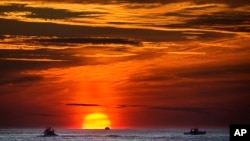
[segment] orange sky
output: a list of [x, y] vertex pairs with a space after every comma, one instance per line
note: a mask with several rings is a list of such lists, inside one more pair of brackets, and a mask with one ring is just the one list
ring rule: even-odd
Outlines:
[[250, 5], [244, 1], [240, 1], [236, 4], [230, 1], [204, 1], [197, 2], [189, 0], [173, 1], [161, 1], [155, 2], [150, 0], [146, 3], [139, 0], [132, 1], [128, 0], [107, 2], [104, 4], [98, 0], [81, 2], [72, 0], [57, 2], [23, 0], [7, 1], [1, 0], [0, 9], [0, 110], [0, 128], [13, 127], [39, 127], [54, 126], [58, 128], [81, 128], [85, 117], [92, 113], [103, 113], [109, 118], [112, 128], [156, 128], [179, 127], [225, 127], [233, 123], [249, 123], [250, 116], [249, 111], [250, 60], [249, 39]]

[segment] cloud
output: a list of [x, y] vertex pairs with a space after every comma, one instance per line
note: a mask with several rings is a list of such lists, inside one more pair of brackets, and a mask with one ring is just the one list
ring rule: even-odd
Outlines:
[[[147, 108], [145, 109], [160, 110], [166, 110], [177, 111], [193, 113], [206, 114], [211, 112], [209, 111], [213, 111], [214, 109], [207, 108], [201, 107], [171, 107], [157, 106], [153, 107], [155, 106], [149, 107], [150, 106], [144, 108]], [[221, 111], [223, 110], [221, 109], [220, 109]]]
[[[244, 93], [250, 92], [247, 88], [249, 81], [247, 75], [249, 75], [250, 69], [250, 64], [244, 60], [232, 60], [224, 62], [224, 60], [219, 60], [223, 62], [216, 61], [217, 63], [212, 62], [197, 64], [184, 65], [185, 63], [177, 67], [173, 68], [169, 68], [169, 66], [163, 63], [158, 64], [162, 64], [153, 68], [147, 70], [147, 72], [135, 74], [130, 78], [130, 82], [134, 84], [124, 89], [131, 89], [132, 93], [134, 88], [141, 89], [146, 89], [147, 91], [143, 93], [152, 93], [153, 91], [157, 91], [159, 95], [165, 93], [165, 91], [170, 91], [167, 89], [176, 88], [186, 88], [201, 89], [196, 85], [200, 85], [203, 89], [207, 89], [209, 95], [218, 96], [224, 93], [218, 94], [219, 89], [226, 92], [224, 94], [228, 94], [229, 92], [236, 91]], [[228, 85], [231, 88], [227, 88]], [[232, 89], [231, 91], [228, 89]]]
[[40, 8], [36, 7], [32, 7], [28, 6], [25, 4], [17, 4], [13, 3], [13, 4], [4, 5], [0, 5], [0, 15], [4, 16], [11, 12], [25, 12], [23, 16], [29, 18], [33, 18], [52, 19], [64, 19], [73, 18], [77, 18], [82, 17], [80, 18], [87, 17], [97, 17], [97, 15], [104, 14], [106, 13], [100, 12], [89, 11], [81, 12], [74, 12], [64, 9], [58, 9], [42, 7]]
[[[221, 29], [226, 29], [230, 31], [242, 31], [249, 32], [249, 25], [247, 25], [247, 24], [250, 19], [250, 12], [216, 12], [218, 13], [214, 13], [211, 15], [198, 15], [196, 19], [188, 21], [187, 24], [194, 27], [197, 26], [214, 26], [214, 28]], [[243, 27], [239, 27], [242, 25], [243, 25]]]
[[115, 0], [111, 1], [95, 0], [86, 0], [82, 1], [76, 0], [65, 0], [65, 2], [82, 3], [104, 3], [108, 4], [113, 3], [137, 3], [141, 4], [154, 3], [164, 4], [180, 2], [193, 2], [198, 4], [215, 3], [224, 3], [229, 5], [233, 7], [245, 5], [248, 5], [249, 3], [249, 1], [247, 0], [238, 0], [236, 3], [235, 0]]
[[41, 39], [43, 38], [28, 40], [29, 41], [33, 41], [46, 44], [51, 44], [49, 43], [56, 44], [71, 43], [84, 44], [88, 43], [95, 44], [127, 44], [136, 45], [140, 45], [140, 42], [135, 40], [119, 38], [111, 38], [103, 37], [105, 38], [97, 37], [96, 38], [90, 37], [86, 38], [74, 37], [65, 37], [63, 38], [53, 38]]
[[[138, 41], [149, 41], [153, 42], [166, 41], [182, 41], [189, 40], [184, 33], [186, 32], [186, 29], [170, 30], [163, 30], [132, 28], [126, 28], [104, 27], [80, 26], [72, 25], [68, 25], [48, 23], [25, 22], [5, 19], [0, 19], [0, 21], [3, 26], [0, 27], [0, 34], [5, 35], [16, 35], [16, 34], [28, 36], [56, 36], [64, 38], [52, 39], [43, 39], [39, 41], [55, 42], [60, 43], [68, 41], [69, 42], [88, 42], [88, 38], [90, 41], [89, 42], [93, 43], [97, 42], [102, 43], [117, 43], [134, 44], [138, 44]], [[225, 37], [234, 36], [234, 34], [230, 33], [223, 33], [219, 31], [202, 31], [202, 29], [196, 29], [204, 34], [199, 34], [199, 39], [216, 39]], [[64, 37], [73, 37], [75, 38], [66, 38]], [[89, 38], [91, 37], [100, 37], [98, 38]], [[2, 28], [7, 27], [9, 28]]]
[[[40, 49], [32, 50], [12, 49], [1, 49], [0, 52], [0, 62], [1, 66], [5, 66], [1, 68], [0, 72], [4, 73], [4, 72], [8, 73], [9, 72], [19, 72], [24, 70], [33, 69], [42, 69], [50, 67], [58, 67], [67, 66], [74, 61], [77, 57], [72, 56], [67, 52], [57, 50], [49, 49]], [[67, 57], [64, 56], [66, 55]]]
[[189, 54], [190, 55], [206, 55], [206, 53], [204, 52], [196, 52], [182, 51], [178, 51], [176, 52], [168, 52], [166, 53], [172, 54], [176, 54], [185, 55]]
[[14, 74], [16, 75], [12, 74], [7, 74], [10, 76], [6, 77], [7, 76], [3, 77], [2, 78], [0, 81], [0, 87], [1, 85], [12, 84], [22, 84], [27, 82], [28, 83], [39, 81], [44, 78], [42, 76], [30, 75]]
[[34, 116], [47, 117], [58, 117], [58, 115], [57, 114], [45, 113], [26, 113], [24, 114], [31, 116], [29, 115]]
[[127, 53], [109, 53], [111, 54], [108, 53], [106, 54], [96, 54], [88, 55], [84, 55], [84, 57], [97, 58], [101, 57], [110, 58], [125, 57], [135, 56], [137, 54]]
[[146, 0], [148, 1], [142, 0], [117, 0], [117, 2], [122, 1], [129, 3], [158, 3], [165, 4], [169, 3], [184, 2], [193, 2], [197, 4], [201, 4], [214, 3], [223, 3], [231, 6], [234, 7], [245, 5], [248, 5], [249, 3], [249, 1], [247, 0], [238, 0], [236, 3], [235, 0], [156, 0], [158, 1], [154, 0]]
[[210, 110], [214, 110], [213, 109], [201, 107], [179, 107], [163, 106], [156, 106], [140, 105], [117, 105], [116, 108], [140, 108], [148, 110], [160, 110], [175, 111], [187, 112], [202, 113], [209, 113]]
[[[139, 3], [143, 4], [148, 3], [159, 3], [163, 4], [170, 3], [183, 2], [187, 2], [204, 3], [227, 3], [231, 5], [242, 5], [249, 4], [249, 1], [247, 0], [238, 0], [236, 4], [235, 0], [197, 0], [199, 1], [195, 0], [113, 0], [111, 1], [95, 0], [63, 0], [63, 2], [76, 3], [100, 3], [104, 4], [121, 3]], [[42, 0], [45, 1], [53, 1], [57, 2], [57, 0]], [[32, 0], [24, 0], [27, 1], [34, 1]]]
[[6, 38], [2, 35], [0, 35], [0, 40]]
[[188, 106], [183, 107], [179, 107], [163, 106], [158, 106], [140, 105], [132, 105], [134, 104], [128, 105], [124, 104], [114, 105], [104, 105], [96, 104], [76, 103], [68, 103], [67, 106], [71, 106], [88, 107], [109, 107], [121, 109], [126, 108], [136, 108], [148, 110], [158, 110], [175, 111], [197, 113], [205, 114], [215, 110], [218, 111], [229, 110], [227, 109], [214, 108], [196, 107], [186, 107]]
[[[225, 10], [218, 12], [201, 13], [194, 11], [201, 8], [202, 10], [202, 7], [194, 7], [190, 8], [186, 8], [185, 10], [174, 12], [168, 12], [163, 14], [163, 16], [170, 17], [176, 17], [186, 19], [182, 21], [182, 23], [171, 24], [162, 25], [162, 26], [170, 28], [193, 28], [208, 29], [223, 30], [234, 32], [249, 32], [250, 27], [249, 24], [250, 16], [250, 12], [248, 11], [233, 11]], [[203, 10], [206, 11], [206, 9]]]
[[82, 103], [84, 104], [74, 103], [69, 103], [65, 105], [70, 106], [75, 106], [88, 107], [99, 107], [103, 105], [95, 104], [88, 104]]
[[209, 65], [211, 66], [203, 66], [205, 65], [196, 66], [197, 69], [187, 68], [187, 70], [178, 74], [181, 77], [189, 77], [196, 78], [207, 77], [214, 76], [212, 77], [227, 75], [232, 73], [233, 74], [246, 74], [250, 72], [250, 64], [245, 62], [241, 62], [243, 63], [233, 64], [222, 64], [219, 66]]
[[195, 6], [184, 8], [184, 10], [205, 10], [211, 8], [215, 8], [218, 6], [214, 4], [210, 4], [212, 5], [201, 5]]

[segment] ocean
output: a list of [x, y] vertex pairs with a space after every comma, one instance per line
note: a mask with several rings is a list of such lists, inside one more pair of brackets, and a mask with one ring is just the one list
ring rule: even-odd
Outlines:
[[0, 129], [0, 141], [229, 141], [229, 129], [207, 129], [207, 135], [184, 135], [183, 133], [189, 131], [185, 129], [143, 129], [135, 130], [137, 129], [115, 130], [92, 130], [70, 129], [59, 129], [55, 131], [59, 136], [51, 137], [41, 137], [42, 133], [43, 133], [43, 129]]

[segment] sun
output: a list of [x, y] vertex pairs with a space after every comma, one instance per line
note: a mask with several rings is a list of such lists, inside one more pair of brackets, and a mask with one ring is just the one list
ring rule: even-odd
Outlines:
[[87, 117], [86, 115], [82, 124], [82, 128], [85, 129], [106, 129], [104, 128], [109, 127], [110, 129], [111, 123], [108, 117], [109, 116], [104, 115], [106, 114], [100, 113], [90, 113], [92, 114], [88, 114]]

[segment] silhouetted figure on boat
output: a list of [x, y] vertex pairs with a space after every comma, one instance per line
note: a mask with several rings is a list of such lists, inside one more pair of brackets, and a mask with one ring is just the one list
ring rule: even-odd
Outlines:
[[44, 132], [44, 136], [57, 136], [57, 134], [55, 134], [55, 130], [53, 128], [49, 127], [45, 129]]
[[199, 129], [197, 128], [193, 128], [189, 131], [191, 132], [186, 132], [183, 134], [188, 135], [202, 135], [206, 134], [206, 131], [199, 131]]
[[105, 130], [110, 130], [110, 128], [109, 127], [105, 127]]

